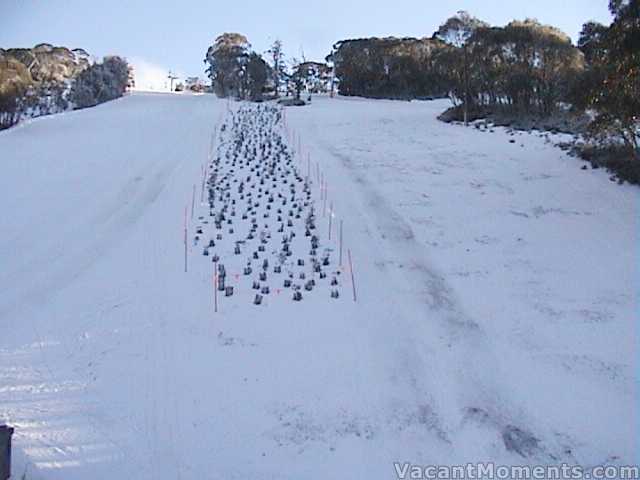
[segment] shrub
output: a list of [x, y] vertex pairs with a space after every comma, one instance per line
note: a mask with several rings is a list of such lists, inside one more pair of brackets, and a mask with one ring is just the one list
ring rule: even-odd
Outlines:
[[129, 70], [127, 62], [122, 58], [114, 56], [104, 58], [102, 63], [95, 64], [83, 71], [75, 80], [72, 86], [69, 98], [74, 105], [76, 109], [90, 107], [121, 97], [126, 90], [129, 80]]

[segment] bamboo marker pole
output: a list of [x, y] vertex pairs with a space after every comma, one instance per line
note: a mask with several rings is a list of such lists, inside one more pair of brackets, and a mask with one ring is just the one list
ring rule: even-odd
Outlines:
[[355, 280], [354, 277], [353, 267], [350, 248], [349, 250], [348, 248], [348, 254], [349, 264], [351, 279], [353, 290], [353, 297], [355, 303], [357, 301], [356, 294]]
[[329, 226], [328, 239], [331, 240], [332, 228], [333, 209], [333, 203], [331, 203], [329, 211]]
[[339, 266], [342, 267], [343, 253], [343, 221], [341, 218], [339, 226]]
[[192, 196], [191, 211], [191, 220], [193, 220], [194, 216], [195, 204], [196, 188], [196, 184], [193, 184]]
[[185, 205], [184, 214], [184, 237], [183, 241], [184, 245], [184, 269], [185, 273], [186, 273], [188, 269], [187, 258], [187, 236], [188, 238], [187, 229], [187, 208]]
[[217, 261], [215, 261], [214, 264], [213, 284], [214, 294], [214, 311], [216, 314], [218, 310], [217, 293], [217, 275], [218, 277]]
[[326, 215], [327, 199], [327, 192], [326, 183], [325, 185], [324, 197], [323, 202], [323, 219]]
[[204, 202], [204, 194], [206, 179], [206, 168], [203, 164], [202, 168], [202, 176], [201, 193], [200, 200], [201, 206]]

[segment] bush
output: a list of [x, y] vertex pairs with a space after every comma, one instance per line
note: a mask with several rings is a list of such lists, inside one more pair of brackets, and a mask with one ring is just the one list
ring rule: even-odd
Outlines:
[[571, 148], [571, 152], [575, 155], [589, 162], [593, 168], [604, 168], [613, 173], [619, 182], [627, 181], [632, 184], [640, 185], [640, 165], [630, 153], [626, 145], [622, 144], [614, 144], [585, 144], [575, 145]]
[[91, 107], [122, 96], [126, 90], [129, 79], [129, 68], [127, 62], [119, 57], [114, 56], [105, 58], [102, 63], [95, 64], [80, 73], [73, 83], [69, 97], [76, 109]]
[[0, 94], [0, 130], [6, 129], [18, 123], [20, 116], [20, 112], [19, 97], [13, 94], [7, 94]]

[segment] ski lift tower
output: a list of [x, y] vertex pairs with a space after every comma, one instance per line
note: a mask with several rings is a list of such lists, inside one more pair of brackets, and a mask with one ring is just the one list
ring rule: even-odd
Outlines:
[[173, 92], [173, 81], [179, 78], [179, 77], [174, 75], [170, 70], [169, 73], [167, 77], [170, 81], [170, 91]]

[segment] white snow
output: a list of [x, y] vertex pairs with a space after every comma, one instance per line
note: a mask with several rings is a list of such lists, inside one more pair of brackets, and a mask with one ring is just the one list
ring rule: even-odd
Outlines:
[[[638, 416], [637, 397], [638, 188], [613, 184], [603, 170], [588, 170], [540, 136], [497, 129], [492, 133], [436, 121], [447, 102], [401, 102], [317, 97], [309, 107], [286, 109], [286, 124], [275, 128], [284, 135], [300, 135], [302, 148], [295, 159], [304, 174], [309, 154], [321, 242], [337, 251], [336, 230], [329, 242], [316, 173], [319, 169], [334, 208], [333, 229], [343, 220], [345, 247], [352, 251], [358, 302], [353, 301], [348, 266], [341, 268], [339, 299], [331, 299], [326, 284], [295, 303], [275, 279], [263, 305], [252, 305], [254, 292], [222, 241], [221, 262], [228, 257], [235, 295], [218, 297], [220, 312], [214, 313], [212, 263], [192, 241], [200, 216], [207, 218], [208, 208], [200, 202], [201, 168], [208, 163], [213, 130], [240, 107], [207, 95], [135, 94], [94, 108], [37, 119], [0, 134], [0, 421], [14, 426], [14, 476], [32, 479], [260, 479], [396, 478], [393, 461], [424, 465], [492, 461], [504, 464], [628, 464], [636, 461]], [[189, 271], [184, 273], [183, 228], [185, 207], [188, 213]], [[519, 438], [524, 456], [506, 448]], [[190, 214], [194, 184], [198, 192], [193, 221]], [[218, 131], [215, 151], [226, 140]]]

